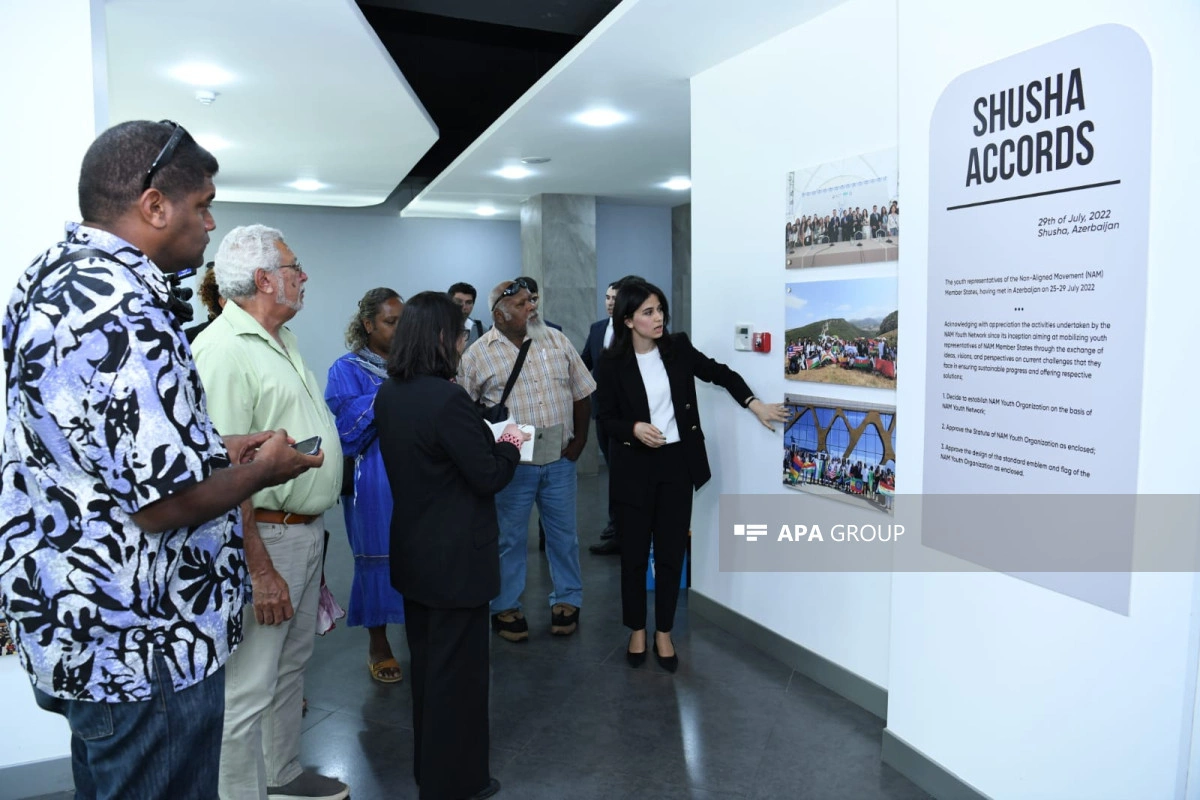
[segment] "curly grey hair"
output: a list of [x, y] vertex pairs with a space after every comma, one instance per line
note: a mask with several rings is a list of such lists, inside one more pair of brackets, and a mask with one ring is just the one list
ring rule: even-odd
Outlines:
[[257, 292], [253, 276], [258, 268], [273, 273], [281, 267], [281, 255], [275, 243], [284, 241], [282, 233], [276, 229], [259, 224], [234, 228], [222, 240], [215, 258], [214, 271], [221, 296], [231, 300], [236, 300], [251, 297]]

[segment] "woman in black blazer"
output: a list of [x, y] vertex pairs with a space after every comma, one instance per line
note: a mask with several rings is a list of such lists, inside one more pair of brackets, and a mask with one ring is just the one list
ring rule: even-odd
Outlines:
[[610, 496], [621, 540], [623, 621], [632, 631], [627, 650], [628, 661], [636, 667], [646, 659], [646, 597], [645, 578], [651, 541], [655, 552], [656, 632], [654, 650], [660, 665], [674, 673], [678, 662], [671, 636], [691, 518], [692, 493], [711, 478], [697, 406], [695, 378], [724, 387], [739, 404], [750, 409], [769, 430], [772, 422], [787, 420], [783, 405], [769, 405], [756, 398], [740, 375], [695, 349], [685, 334], [667, 334], [669, 316], [666, 295], [653, 284], [638, 280], [621, 283], [614, 309], [614, 338], [596, 369], [598, 418], [610, 436]]
[[391, 583], [403, 595], [413, 697], [414, 773], [423, 800], [489, 797], [499, 790], [499, 782], [490, 776], [488, 705], [489, 655], [489, 601], [500, 591], [498, 528], [493, 496], [510, 482], [518, 462], [520, 442], [529, 437], [511, 423], [497, 442], [467, 393], [452, 381], [467, 337], [459, 307], [442, 292], [422, 292], [409, 301], [396, 329], [387, 364], [389, 379], [381, 385], [375, 400], [375, 419], [384, 464], [395, 501], [390, 525]]

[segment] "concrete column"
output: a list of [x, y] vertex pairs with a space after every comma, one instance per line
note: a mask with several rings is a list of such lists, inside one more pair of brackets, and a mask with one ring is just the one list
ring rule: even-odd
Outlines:
[[683, 333], [691, 334], [691, 203], [672, 207], [672, 279], [670, 307], [671, 313], [670, 331]]
[[[544, 194], [531, 197], [523, 204], [521, 212], [521, 232], [523, 273], [538, 280], [540, 292], [540, 311], [543, 318], [561, 326], [577, 352], [583, 348], [590, 325], [595, 321], [597, 289], [596, 228], [596, 205], [594, 196]], [[577, 463], [580, 474], [595, 474], [598, 468], [599, 454], [593, 427], [589, 432], [588, 446]]]

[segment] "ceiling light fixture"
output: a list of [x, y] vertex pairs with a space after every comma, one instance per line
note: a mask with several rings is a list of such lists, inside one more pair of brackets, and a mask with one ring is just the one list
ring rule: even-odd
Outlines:
[[211, 105], [221, 93], [211, 90], [201, 89], [195, 92], [194, 96], [197, 101], [204, 105]]
[[203, 148], [211, 152], [216, 152], [227, 148], [231, 145], [228, 141], [217, 135], [213, 134], [197, 134], [192, 137]]
[[299, 179], [287, 185], [293, 188], [302, 191], [314, 191], [325, 188], [325, 184], [313, 179]]
[[171, 77], [194, 86], [203, 87], [219, 86], [230, 82], [233, 78], [232, 74], [220, 67], [213, 64], [194, 62], [177, 65], [169, 71]]
[[532, 156], [530, 157], [524, 157], [520, 159], [522, 163], [529, 165], [537, 165], [547, 163], [552, 159], [548, 157]]
[[605, 108], [597, 108], [580, 113], [574, 118], [578, 122], [593, 127], [609, 127], [623, 122], [627, 119], [626, 115], [611, 109]]
[[477, 215], [488, 217], [493, 216], [500, 212], [495, 207], [487, 205], [481, 205], [474, 210]]
[[675, 191], [682, 191], [690, 189], [692, 184], [689, 178], [683, 177], [675, 177], [662, 184], [666, 188]]
[[534, 173], [530, 170], [524, 167], [513, 165], [502, 168], [496, 173], [501, 177], [512, 180], [520, 180]]

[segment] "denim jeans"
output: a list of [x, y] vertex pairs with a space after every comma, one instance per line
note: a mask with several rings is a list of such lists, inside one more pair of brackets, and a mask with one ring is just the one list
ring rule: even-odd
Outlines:
[[65, 716], [72, 732], [71, 748], [76, 800], [159, 800], [163, 798], [190, 800], [213, 800], [217, 795], [217, 770], [220, 752], [224, 705], [225, 668], [185, 690], [174, 691], [163, 655], [154, 654], [153, 696], [148, 701], [108, 703], [60, 699], [35, 689], [35, 700], [41, 708]]
[[501, 592], [491, 603], [492, 613], [521, 607], [520, 598], [525, 587], [528, 526], [532, 505], [537, 503], [546, 536], [546, 550], [553, 587], [548, 605], [563, 603], [581, 607], [582, 591], [576, 523], [577, 480], [575, 463], [564, 458], [543, 466], [518, 464], [512, 481], [495, 498], [498, 519], [501, 578]]

